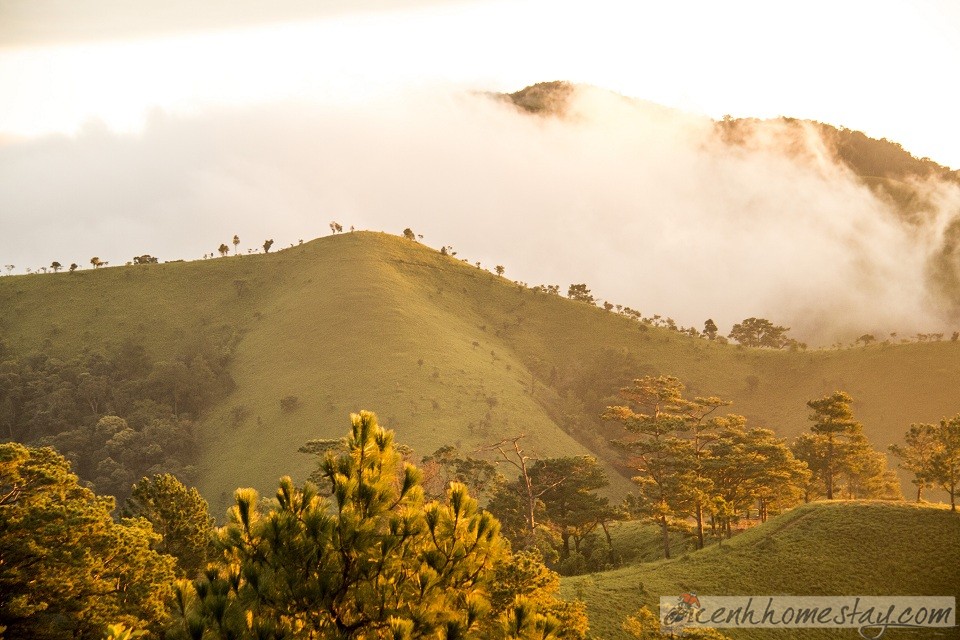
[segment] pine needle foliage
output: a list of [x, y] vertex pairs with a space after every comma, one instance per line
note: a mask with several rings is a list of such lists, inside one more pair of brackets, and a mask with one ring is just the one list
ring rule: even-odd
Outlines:
[[394, 444], [393, 433], [380, 427], [373, 412], [351, 414], [351, 430], [341, 447], [324, 449], [317, 477], [319, 486], [309, 482], [297, 488], [289, 477], [282, 478], [272, 508], [251, 489], [237, 489], [229, 523], [220, 533], [221, 561], [211, 566], [199, 580], [179, 583], [177, 598], [177, 627], [173, 633], [182, 637], [390, 639], [435, 638], [555, 637], [556, 618], [538, 612], [531, 600], [518, 597], [502, 616], [491, 613], [491, 585], [496, 568], [509, 556], [495, 517], [481, 510], [462, 483], [451, 482], [443, 501], [424, 502], [420, 470], [403, 460]]

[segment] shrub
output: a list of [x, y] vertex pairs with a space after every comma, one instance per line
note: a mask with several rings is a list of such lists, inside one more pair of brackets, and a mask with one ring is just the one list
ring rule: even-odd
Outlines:
[[300, 404], [299, 397], [292, 395], [288, 395], [280, 400], [280, 405], [281, 409], [285, 412], [292, 412], [299, 408]]

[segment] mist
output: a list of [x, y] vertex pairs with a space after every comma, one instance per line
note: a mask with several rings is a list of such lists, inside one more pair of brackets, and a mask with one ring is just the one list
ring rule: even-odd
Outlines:
[[16, 47], [111, 40], [128, 40], [134, 37], [148, 37], [172, 34], [325, 18], [346, 14], [414, 8], [434, 3], [438, 0], [279, 0], [209, 0], [199, 3], [182, 0], [167, 0], [163, 2], [116, 0], [86, 0], [82, 3], [65, 0], [5, 0], [0, 6], [0, 50]]
[[710, 316], [725, 334], [733, 323], [754, 315], [792, 327], [790, 335], [817, 345], [872, 334], [948, 331], [960, 326], [960, 188], [935, 182], [922, 186], [935, 207], [920, 225], [904, 223], [893, 209], [835, 161], [814, 131], [788, 131], [775, 124], [758, 124], [741, 146], [723, 142], [712, 120], [589, 89], [579, 89], [563, 118], [532, 116], [489, 96], [444, 90], [406, 92], [357, 108], [290, 103], [220, 110], [175, 117], [156, 111], [140, 135], [119, 135], [93, 122], [76, 136], [0, 142], [0, 264], [17, 264], [16, 274], [58, 262], [88, 267], [92, 255], [118, 266], [145, 252], [164, 260], [198, 259], [239, 234], [241, 253], [275, 238], [274, 250], [329, 233], [328, 224], [398, 233], [409, 226], [432, 247], [451, 245], [460, 257], [489, 269], [503, 264], [507, 277], [533, 285], [587, 283], [596, 297], [698, 328]]

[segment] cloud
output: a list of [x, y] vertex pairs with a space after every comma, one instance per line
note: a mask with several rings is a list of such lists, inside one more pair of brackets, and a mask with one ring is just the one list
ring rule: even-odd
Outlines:
[[424, 90], [349, 109], [293, 103], [209, 112], [189, 118], [155, 114], [141, 136], [121, 136], [91, 125], [75, 138], [55, 137], [0, 145], [0, 214], [5, 232], [0, 240], [0, 261], [36, 268], [53, 260], [86, 264], [94, 254], [117, 265], [145, 252], [165, 259], [198, 258], [239, 233], [242, 250], [274, 237], [278, 247], [326, 234], [329, 222], [397, 233], [410, 226], [432, 246], [453, 245], [460, 255], [487, 266], [505, 265], [509, 277], [533, 284], [586, 282], [600, 298], [698, 327], [710, 316], [725, 330], [747, 316], [762, 316], [794, 328], [793, 334], [816, 343], [874, 333], [942, 330], [958, 323], [957, 258], [960, 194], [954, 186], [925, 185], [937, 209], [920, 225], [908, 224], [836, 162], [815, 132], [760, 124], [739, 146], [725, 143], [711, 120], [591, 90], [578, 90], [566, 119], [534, 117], [481, 95]]

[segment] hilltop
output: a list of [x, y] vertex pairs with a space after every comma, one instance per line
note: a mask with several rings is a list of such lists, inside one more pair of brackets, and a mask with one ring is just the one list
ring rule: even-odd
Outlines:
[[[947, 341], [812, 351], [758, 350], [711, 342], [518, 284], [413, 241], [382, 233], [358, 232], [328, 236], [281, 252], [180, 263], [139, 265], [73, 273], [0, 277], [0, 303], [4, 310], [0, 333], [16, 353], [40, 350], [58, 359], [135, 338], [156, 358], [173, 358], [191, 348], [192, 336], [201, 331], [229, 356], [226, 368], [235, 383], [233, 390], [200, 416], [195, 427], [199, 448], [198, 485], [219, 515], [237, 485], [270, 490], [282, 473], [304, 480], [315, 463], [296, 450], [310, 439], [340, 437], [349, 412], [371, 408], [420, 458], [449, 443], [467, 451], [524, 432], [529, 451], [535, 455], [592, 454], [611, 461], [606, 443], [611, 435], [596, 417], [627, 381], [644, 374], [674, 374], [686, 383], [690, 395], [716, 395], [734, 401], [731, 411], [745, 415], [753, 426], [766, 426], [789, 438], [808, 428], [806, 401], [843, 388], [856, 398], [854, 409], [876, 447], [899, 441], [909, 424], [955, 414], [960, 375], [960, 343]], [[631, 483], [608, 464], [614, 497], [629, 491]], [[282, 398], [296, 397], [293, 410], [281, 409]]]
[[[593, 634], [609, 640], [627, 638], [621, 627], [623, 619], [644, 604], [656, 612], [660, 596], [692, 591], [706, 595], [903, 595], [960, 596], [960, 577], [955, 570], [960, 564], [960, 548], [951, 542], [960, 538], [960, 519], [946, 509], [909, 503], [857, 502], [821, 502], [804, 505], [719, 544], [669, 560], [638, 564], [603, 573], [563, 579], [562, 593], [566, 598], [579, 597], [587, 603]], [[766, 629], [752, 633], [723, 628], [724, 633], [734, 638], [819, 638], [838, 637], [837, 631], [791, 629], [779, 631]], [[898, 638], [914, 637], [916, 631], [889, 630], [883, 637]], [[948, 633], [937, 637], [957, 637]]]
[[[797, 128], [809, 125], [815, 128], [838, 160], [863, 179], [880, 180], [903, 184], [912, 180], [941, 179], [960, 184], [960, 172], [940, 164], [929, 158], [917, 158], [898, 143], [883, 138], [877, 139], [856, 130], [817, 121], [786, 117], [765, 120], [756, 118], [733, 118], [729, 116], [715, 123], [727, 143], [741, 144], [752, 128], [762, 123], [777, 123]], [[509, 94], [498, 94], [497, 98], [516, 105], [523, 113], [566, 118], [577, 91], [587, 87], [564, 81], [540, 82]], [[642, 101], [623, 97], [624, 101], [638, 103]], [[661, 110], [679, 112], [659, 105]]]

